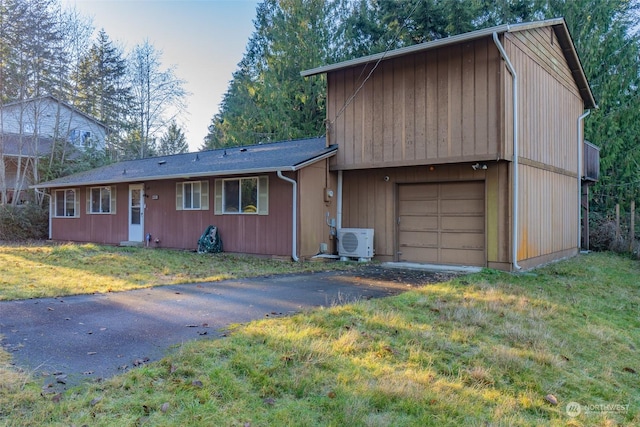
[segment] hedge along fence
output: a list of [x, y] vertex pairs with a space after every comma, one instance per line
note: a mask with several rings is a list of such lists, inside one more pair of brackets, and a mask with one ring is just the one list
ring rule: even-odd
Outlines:
[[0, 240], [7, 241], [18, 241], [47, 238], [48, 234], [48, 208], [44, 208], [36, 204], [29, 203], [21, 205], [0, 205]]
[[640, 218], [636, 215], [635, 202], [631, 201], [629, 212], [625, 212], [621, 213], [619, 204], [616, 205], [615, 212], [608, 216], [602, 216], [592, 215], [590, 222], [590, 249], [600, 251], [610, 250], [620, 253], [631, 253], [640, 259], [640, 242], [637, 238], [636, 230], [640, 230], [638, 222]]

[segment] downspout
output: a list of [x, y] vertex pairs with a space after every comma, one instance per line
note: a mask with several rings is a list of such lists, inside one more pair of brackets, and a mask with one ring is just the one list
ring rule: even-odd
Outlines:
[[[518, 192], [519, 188], [518, 159], [518, 106], [517, 75], [513, 66], [507, 54], [499, 40], [497, 32], [493, 32], [493, 40], [506, 64], [509, 71], [512, 76], [513, 112], [513, 172], [512, 201], [512, 210], [513, 214], [512, 223], [512, 257], [514, 269], [519, 270], [522, 268], [517, 263], [518, 234]], [[507, 26], [507, 31], [510, 29]]]
[[582, 244], [581, 240], [582, 228], [581, 218], [582, 210], [582, 170], [583, 166], [582, 162], [583, 136], [582, 123], [585, 118], [590, 114], [590, 110], [588, 110], [578, 117], [577, 123], [578, 133], [577, 149], [578, 159], [577, 188], [577, 198], [578, 202], [577, 215], [578, 220], [577, 245], [578, 251], [580, 251]]
[[339, 169], [338, 173], [337, 190], [336, 225], [336, 229], [338, 230], [342, 228], [342, 209], [343, 201], [342, 196], [343, 198], [343, 171]]
[[294, 262], [298, 262], [300, 260], [297, 256], [297, 182], [294, 180], [283, 175], [282, 174], [282, 170], [278, 170], [277, 175], [279, 178], [292, 184], [292, 254], [291, 256]]

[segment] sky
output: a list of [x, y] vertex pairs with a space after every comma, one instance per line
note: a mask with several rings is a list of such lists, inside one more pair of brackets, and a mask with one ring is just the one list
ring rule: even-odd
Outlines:
[[197, 151], [202, 145], [212, 117], [218, 112], [220, 103], [238, 63], [242, 59], [248, 40], [254, 29], [253, 22], [258, 1], [252, 0], [64, 0], [63, 4], [75, 8], [83, 15], [92, 19], [96, 32], [103, 28], [111, 40], [127, 52], [136, 45], [148, 40], [156, 49], [162, 52], [163, 69], [176, 65], [175, 74], [186, 82], [185, 89], [192, 94], [187, 99], [187, 113], [180, 124], [185, 133], [191, 151]]

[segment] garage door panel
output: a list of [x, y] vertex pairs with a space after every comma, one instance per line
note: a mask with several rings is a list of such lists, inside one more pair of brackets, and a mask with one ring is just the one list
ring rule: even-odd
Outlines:
[[438, 216], [402, 216], [400, 224], [400, 231], [414, 231], [437, 230], [438, 228]]
[[438, 259], [439, 251], [437, 248], [424, 248], [406, 247], [402, 247], [400, 250], [401, 253], [399, 257], [400, 261], [408, 262], [427, 263], [439, 263]]
[[440, 184], [440, 190], [441, 199], [446, 200], [454, 199], [473, 200], [484, 200], [484, 182], [463, 182], [459, 183], [446, 183]]
[[477, 266], [483, 266], [485, 263], [485, 257], [484, 250], [464, 250], [446, 249], [442, 249], [440, 255], [440, 262], [444, 264], [472, 265]]
[[484, 182], [458, 182], [450, 183], [408, 184], [398, 186], [398, 203], [399, 223], [398, 230], [399, 260], [411, 262], [456, 264], [461, 265], [486, 265], [485, 244], [485, 207]]
[[460, 233], [462, 232], [451, 233], [441, 232], [440, 247], [452, 249], [484, 249], [484, 233]]
[[429, 199], [434, 200], [438, 200], [438, 188], [435, 186], [427, 186], [418, 184], [414, 185], [409, 184], [400, 186], [399, 191], [399, 198], [402, 200], [427, 200]]
[[400, 215], [415, 215], [434, 214], [438, 214], [438, 201], [436, 200], [426, 201], [428, 200], [407, 200], [403, 202], [400, 208]]
[[456, 217], [453, 216], [449, 217], [441, 217], [441, 229], [444, 230], [471, 231], [469, 232], [480, 232], [484, 233], [484, 228], [485, 222], [484, 217], [480, 216], [468, 216]]
[[420, 248], [429, 247], [438, 247], [438, 232], [407, 232], [401, 231], [400, 234], [401, 248], [407, 246]]
[[443, 214], [484, 214], [484, 206], [485, 208], [484, 200], [441, 200], [440, 211]]

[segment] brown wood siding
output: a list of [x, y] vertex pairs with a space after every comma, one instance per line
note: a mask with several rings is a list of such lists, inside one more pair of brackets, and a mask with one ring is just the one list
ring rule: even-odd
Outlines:
[[341, 146], [332, 164], [335, 169], [352, 169], [468, 161], [483, 159], [495, 161], [501, 151], [500, 116], [500, 64], [498, 52], [489, 38], [380, 62], [370, 78], [365, 81], [375, 63], [328, 73], [328, 98], [327, 115], [329, 122], [328, 136], [331, 143], [337, 143]]
[[122, 241], [128, 240], [128, 184], [117, 184], [116, 189], [116, 214], [87, 214], [86, 209], [87, 201], [87, 187], [76, 188], [80, 201], [79, 206], [80, 210], [78, 218], [52, 218], [52, 240], [87, 242], [103, 244], [118, 244]]
[[[373, 228], [375, 232], [374, 244], [376, 257], [381, 260], [392, 261], [397, 260], [398, 242], [397, 227], [398, 207], [398, 185], [418, 183], [458, 182], [471, 181], [476, 183], [484, 181], [485, 203], [485, 215], [486, 253], [487, 263], [492, 263], [502, 268], [509, 260], [510, 255], [509, 230], [509, 199], [508, 162], [487, 162], [487, 170], [473, 170], [470, 163], [454, 165], [435, 165], [431, 171], [427, 166], [344, 171], [343, 182], [343, 213], [342, 226], [346, 228]], [[389, 177], [387, 182], [385, 176]]]
[[577, 239], [578, 221], [577, 217], [578, 201], [577, 185], [576, 178], [526, 165], [520, 165], [519, 233], [518, 238], [518, 260], [524, 260], [561, 252], [577, 247]]
[[[553, 29], [549, 27], [506, 34], [505, 47], [518, 75], [519, 105], [519, 157], [527, 159], [575, 174], [577, 170], [577, 118], [583, 113], [583, 102], [563, 55]], [[510, 100], [505, 99], [505, 103], [510, 106]]]
[[[145, 187], [145, 199], [144, 222], [145, 228], [143, 232], [152, 234], [152, 240], [159, 239], [159, 247], [196, 250], [198, 239], [207, 226], [214, 225], [219, 228], [225, 251], [252, 254], [286, 256], [291, 254], [291, 239], [292, 185], [278, 178], [276, 174], [269, 174], [269, 215], [248, 214], [226, 215], [214, 215], [214, 179], [209, 179], [210, 202], [208, 210], [176, 210], [176, 180], [146, 182]], [[129, 184], [118, 184], [117, 189], [117, 215], [89, 215], [85, 213], [86, 187], [79, 188], [81, 212], [79, 218], [53, 218], [52, 238], [55, 240], [115, 244], [128, 240], [128, 192]], [[297, 178], [296, 174], [291, 174], [290, 178]]]
[[[326, 243], [329, 251], [333, 250], [329, 227], [327, 223], [327, 213], [331, 219], [336, 217], [336, 184], [335, 173], [330, 174], [327, 168], [327, 161], [321, 161], [299, 171], [298, 180], [299, 213], [298, 242], [298, 257], [305, 258], [318, 254], [321, 243]], [[325, 192], [327, 188], [333, 191], [334, 196], [325, 200]]]

